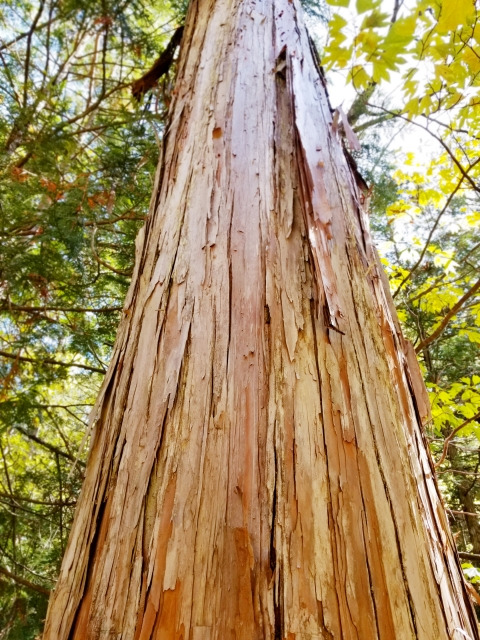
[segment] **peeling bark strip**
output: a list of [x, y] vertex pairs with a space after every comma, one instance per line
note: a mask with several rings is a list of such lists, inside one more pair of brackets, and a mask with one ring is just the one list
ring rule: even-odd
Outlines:
[[175, 98], [147, 226], [137, 244], [137, 263], [111, 365], [95, 410], [96, 427], [84, 485], [58, 583], [50, 606], [43, 640], [312, 640], [435, 640], [479, 638], [420, 425], [426, 410], [415, 362], [405, 345], [380, 274], [355, 181], [331, 127], [331, 113], [296, 0], [193, 0], [186, 23]]

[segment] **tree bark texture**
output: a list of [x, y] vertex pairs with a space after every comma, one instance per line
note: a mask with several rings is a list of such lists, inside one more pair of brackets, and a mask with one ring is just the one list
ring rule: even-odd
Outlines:
[[312, 640], [459, 640], [479, 638], [422, 431], [429, 407], [412, 348], [403, 338], [371, 244], [366, 215], [352, 174], [334, 130], [328, 101], [296, 0], [192, 0], [185, 28], [177, 82], [149, 220], [137, 243], [136, 266], [112, 360], [93, 418], [95, 429], [86, 477], [58, 584], [50, 604], [43, 640]]

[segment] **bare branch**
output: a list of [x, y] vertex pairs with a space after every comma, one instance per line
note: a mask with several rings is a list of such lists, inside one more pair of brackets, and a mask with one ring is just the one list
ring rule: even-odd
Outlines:
[[[8, 49], [14, 44], [29, 36], [30, 30], [18, 35], [13, 39], [8, 42], [4, 43], [0, 45], [0, 52], [6, 49]], [[60, 19], [60, 15], [58, 15], [53, 18], [41, 24], [36, 26], [36, 30], [38, 31], [44, 28], [52, 25], [52, 24]], [[62, 16], [62, 19], [65, 19], [65, 16]]]
[[40, 4], [37, 13], [34, 18], [31, 26], [28, 33], [27, 38], [26, 55], [25, 59], [24, 80], [23, 103], [23, 107], [27, 108], [28, 90], [29, 69], [30, 63], [31, 49], [31, 45], [32, 37], [38, 22], [41, 16], [45, 4], [45, 0], [40, 0]]
[[67, 363], [48, 358], [42, 359], [36, 359], [7, 352], [0, 350], [0, 356], [7, 358], [41, 365], [48, 364], [56, 366], [69, 367], [75, 367], [98, 373], [105, 374], [107, 370], [91, 366], [78, 363], [72, 362]]
[[69, 313], [114, 313], [122, 310], [122, 306], [98, 308], [80, 307], [70, 307], [50, 306], [38, 307], [17, 305], [8, 301], [3, 303], [0, 307], [0, 311], [23, 311], [27, 313], [32, 313], [50, 311], [59, 311]]
[[14, 426], [15, 429], [20, 432], [24, 435], [29, 439], [33, 441], [52, 452], [65, 458], [72, 462], [80, 464], [81, 466], [85, 466], [85, 463], [76, 457], [69, 453], [64, 451], [58, 447], [47, 442], [41, 438], [24, 428], [19, 426]]
[[463, 559], [475, 561], [473, 562], [480, 562], [480, 554], [477, 554], [465, 552], [458, 552], [459, 557]]
[[60, 506], [74, 506], [77, 504], [77, 500], [63, 501], [50, 501], [38, 500], [34, 499], [7, 493], [0, 491], [0, 497], [7, 498], [15, 501], [24, 502], [45, 506], [49, 506], [53, 507]]
[[469, 170], [476, 164], [478, 163], [479, 159], [478, 159], [466, 169], [461, 164], [455, 156], [455, 155], [450, 148], [441, 137], [437, 135], [427, 127], [412, 119], [397, 112], [391, 111], [383, 107], [376, 105], [368, 104], [368, 106], [381, 110], [392, 115], [408, 122], [420, 128], [428, 133], [443, 147], [463, 177], [463, 178], [467, 180], [474, 191], [480, 194], [480, 186], [476, 184], [474, 180], [468, 175]]
[[0, 574], [32, 590], [43, 594], [49, 596], [50, 594], [50, 590], [40, 585], [34, 583], [5, 569], [4, 567], [0, 566]]

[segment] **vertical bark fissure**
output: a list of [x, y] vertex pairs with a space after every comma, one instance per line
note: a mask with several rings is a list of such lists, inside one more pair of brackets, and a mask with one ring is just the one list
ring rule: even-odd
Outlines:
[[[395, 513], [395, 507], [391, 497], [388, 482], [384, 472], [382, 460], [376, 438], [374, 429], [372, 429], [371, 434], [374, 447], [374, 452], [377, 463], [377, 468], [380, 474], [390, 512], [390, 516], [394, 527], [396, 547], [403, 580], [403, 583], [407, 598], [409, 609], [410, 618], [415, 634], [415, 638], [419, 638], [412, 595], [410, 590], [408, 576], [406, 568], [402, 546], [399, 536], [399, 525]], [[362, 378], [361, 382], [365, 401], [365, 405], [369, 418], [371, 424], [374, 424], [375, 420], [370, 411], [370, 407], [368, 401], [369, 393]], [[353, 308], [355, 312], [355, 320], [359, 327], [362, 324], [357, 312], [357, 306], [354, 300]], [[359, 368], [361, 363], [357, 359], [356, 363]]]
[[[335, 582], [339, 580], [338, 571], [338, 562], [337, 558], [338, 550], [338, 545], [336, 537], [335, 520], [333, 513], [333, 496], [331, 484], [331, 474], [329, 468], [328, 446], [325, 431], [325, 421], [323, 413], [322, 374], [321, 374], [318, 348], [319, 338], [317, 334], [316, 321], [320, 317], [318, 314], [318, 302], [319, 294], [317, 291], [317, 296], [313, 296], [310, 301], [310, 312], [311, 324], [314, 337], [314, 359], [318, 383], [318, 392], [320, 399], [322, 414], [322, 435], [325, 457], [328, 498], [328, 515], [330, 527], [331, 545], [334, 561]], [[337, 592], [336, 594], [336, 600], [338, 615], [338, 620], [340, 631], [340, 637], [343, 638], [342, 620], [339, 614], [341, 607], [340, 600]], [[323, 622], [328, 633], [334, 638], [333, 632]], [[313, 255], [311, 261], [312, 269], [314, 265]], [[308, 246], [311, 255], [310, 242]], [[315, 299], [317, 299], [317, 303], [315, 305]], [[316, 283], [315, 278], [312, 282]]]
[[[198, 541], [199, 525], [201, 506], [203, 502], [203, 482], [205, 462], [205, 454], [207, 446], [208, 433], [210, 426], [210, 416], [214, 416], [215, 410], [211, 411], [214, 406], [214, 375], [213, 366], [214, 358], [212, 357], [210, 372], [210, 387], [211, 391], [208, 404], [208, 411], [205, 412], [202, 439], [202, 449], [200, 457], [200, 466], [198, 476], [200, 480], [200, 486], [198, 491], [195, 526], [195, 531], [193, 547], [193, 560], [194, 568], [198, 551]], [[190, 618], [192, 621], [194, 617], [195, 587], [195, 582], [197, 579], [195, 568], [192, 569], [191, 592], [191, 605]], [[215, 323], [212, 328], [214, 332], [212, 345], [215, 349]]]
[[[373, 606], [375, 626], [376, 639], [380, 638], [380, 632], [376, 597], [370, 564], [369, 557], [369, 550], [365, 544], [365, 559], [370, 591], [370, 598]], [[368, 524], [366, 514], [366, 506], [361, 484], [360, 485], [360, 490], [361, 494], [363, 511], [362, 518], [362, 522], [364, 534], [364, 540], [365, 538], [366, 528], [368, 531]]]

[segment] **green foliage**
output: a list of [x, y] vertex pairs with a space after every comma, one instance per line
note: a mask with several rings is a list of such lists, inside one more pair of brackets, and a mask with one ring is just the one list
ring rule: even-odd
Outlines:
[[88, 438], [87, 419], [107, 365], [133, 265], [134, 239], [147, 214], [174, 70], [162, 80], [143, 106], [131, 98], [130, 83], [151, 67], [183, 17], [185, 2], [107, 2], [40, 0], [36, 2], [4, 3], [0, 8], [0, 206], [0, 470], [0, 639], [33, 638], [41, 631], [49, 590], [54, 584], [82, 478]]

